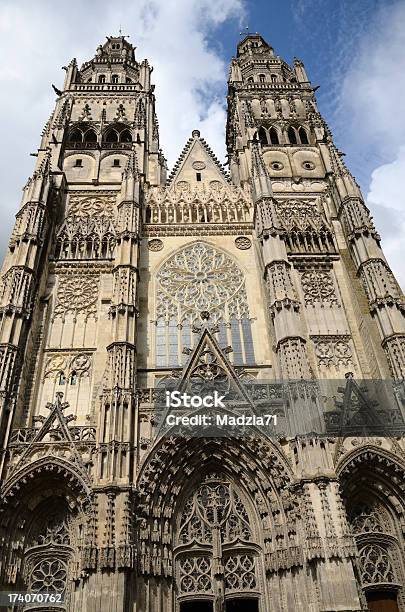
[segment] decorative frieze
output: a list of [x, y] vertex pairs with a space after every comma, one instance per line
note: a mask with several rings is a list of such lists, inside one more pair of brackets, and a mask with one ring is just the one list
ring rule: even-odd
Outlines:
[[310, 336], [314, 345], [315, 353], [319, 367], [323, 367], [327, 369], [332, 368], [346, 368], [354, 365], [353, 358], [353, 354], [351, 346], [351, 337], [347, 335], [320, 335], [316, 336]]
[[99, 191], [93, 195], [86, 195], [85, 192], [72, 192], [69, 193], [69, 204], [67, 212], [67, 216], [72, 216], [82, 218], [108, 217], [112, 222], [116, 217], [117, 212], [116, 203], [116, 194], [113, 192], [103, 192]]
[[78, 379], [89, 376], [90, 374], [92, 363], [92, 353], [88, 352], [80, 351], [73, 355], [71, 351], [58, 351], [56, 352], [47, 352], [46, 360], [44, 368], [43, 380], [47, 379], [69, 381], [74, 377]]

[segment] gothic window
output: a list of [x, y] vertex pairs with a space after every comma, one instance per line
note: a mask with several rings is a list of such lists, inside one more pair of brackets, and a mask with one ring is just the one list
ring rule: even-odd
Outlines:
[[[35, 518], [37, 522], [30, 537], [31, 542], [29, 548], [25, 551], [24, 562], [24, 580], [28, 591], [34, 593], [65, 594], [68, 582], [69, 562], [72, 554], [70, 530], [66, 509], [61, 507], [58, 499], [49, 499], [44, 501], [41, 508], [36, 509]], [[40, 519], [36, 518], [39, 513]]]
[[[187, 500], [179, 517], [176, 543], [179, 548], [176, 564], [176, 573], [179, 595], [186, 600], [192, 596], [210, 595], [214, 599], [218, 592], [224, 593], [226, 598], [238, 594], [253, 594], [258, 591], [259, 559], [250, 517], [244, 503], [232, 483], [222, 476], [211, 474], [206, 477]], [[223, 568], [222, 584], [218, 585], [218, 580], [214, 580], [215, 568], [219, 561]]]
[[269, 132], [270, 136], [270, 140], [271, 144], [276, 145], [280, 144], [279, 143], [279, 139], [277, 131], [274, 127], [272, 127]]
[[392, 562], [386, 549], [379, 545], [373, 543], [363, 546], [359, 551], [359, 559], [361, 574], [361, 578], [363, 586], [373, 585], [381, 583], [394, 583], [394, 574]]
[[106, 78], [105, 75], [100, 75], [99, 74], [98, 81], [100, 84], [104, 84], [106, 82]]
[[96, 132], [92, 129], [88, 129], [85, 133], [84, 136], [84, 142], [97, 142], [97, 136]]
[[295, 129], [291, 126], [290, 126], [287, 133], [290, 144], [297, 144], [297, 137]]
[[112, 76], [111, 82], [114, 84], [118, 84], [119, 80], [119, 79], [118, 75], [114, 74]]
[[383, 585], [384, 590], [388, 588], [391, 583], [394, 592], [397, 581], [396, 570], [399, 569], [396, 538], [393, 531], [389, 514], [380, 501], [371, 498], [354, 506], [349, 515], [349, 520], [352, 532], [356, 540], [359, 553], [359, 559], [358, 563], [361, 583], [366, 592], [367, 601], [371, 586], [373, 592], [377, 592], [378, 585]]
[[110, 143], [114, 143], [118, 142], [118, 134], [116, 130], [112, 129], [108, 130], [104, 137], [105, 142]]
[[120, 142], [123, 142], [128, 143], [132, 142], [132, 137], [130, 131], [126, 129], [127, 130], [123, 130], [120, 135]]
[[301, 144], [309, 144], [308, 136], [306, 130], [301, 126], [298, 131]]
[[193, 325], [201, 325], [201, 312], [208, 311], [213, 325], [218, 325], [218, 340], [221, 347], [232, 346], [233, 350], [229, 358], [236, 364], [254, 363], [254, 353], [244, 274], [234, 261], [224, 253], [205, 243], [196, 243], [182, 249], [165, 262], [158, 272], [156, 278], [156, 364], [162, 367], [182, 365], [188, 357], [183, 353], [183, 348], [191, 348], [194, 342], [192, 331]]
[[265, 75], [263, 74], [259, 74], [259, 81], [260, 83], [264, 83], [266, 80]]
[[66, 378], [64, 372], [60, 372], [58, 382], [59, 386], [64, 386], [66, 383]]
[[107, 212], [97, 215], [94, 211], [90, 211], [90, 213], [85, 215], [69, 215], [62, 226], [57, 236], [55, 250], [55, 257], [58, 259], [111, 259], [114, 255], [116, 243], [115, 229]]
[[277, 82], [278, 78], [276, 74], [271, 74], [271, 81], [273, 82]]
[[81, 130], [77, 128], [70, 133], [68, 140], [69, 143], [82, 143], [83, 141], [83, 134]]
[[268, 144], [267, 132], [266, 131], [263, 127], [260, 127], [258, 133], [259, 140], [262, 145], [265, 146]]
[[253, 77], [249, 77], [247, 80], [248, 83], [252, 83], [254, 82], [254, 78]]
[[130, 148], [130, 143], [132, 143], [132, 136], [130, 130], [123, 126], [119, 124], [115, 124], [114, 126], [109, 127], [103, 136], [103, 143], [107, 143], [107, 148], [123, 148], [127, 149]]
[[384, 531], [382, 519], [382, 514], [375, 505], [363, 505], [357, 506], [351, 517], [351, 522], [352, 532], [357, 535], [364, 533], [381, 533]]

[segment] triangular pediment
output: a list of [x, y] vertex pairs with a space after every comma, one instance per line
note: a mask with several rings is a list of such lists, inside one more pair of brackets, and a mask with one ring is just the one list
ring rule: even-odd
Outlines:
[[205, 327], [191, 353], [188, 361], [181, 373], [177, 387], [179, 391], [207, 393], [216, 390], [221, 394], [225, 394], [225, 401], [240, 402], [249, 406], [254, 410], [254, 406], [242, 382], [238, 373], [228, 359], [225, 350], [220, 347], [211, 330]]
[[187, 142], [173, 169], [168, 181], [168, 185], [183, 188], [187, 185], [191, 189], [204, 185], [204, 186], [211, 187], [217, 184], [225, 185], [229, 184], [228, 177], [223, 167], [206, 142], [200, 135], [199, 130], [194, 130], [192, 136]]
[[343, 393], [342, 401], [336, 401], [336, 410], [325, 413], [327, 424], [327, 430], [341, 436], [347, 436], [356, 435], [360, 436], [379, 435], [385, 435], [384, 432], [389, 424], [389, 414], [379, 406], [378, 402], [368, 397], [367, 383], [364, 389], [350, 376], [348, 376], [345, 387], [338, 390]]
[[58, 456], [57, 447], [64, 447], [69, 448], [70, 454], [69, 460], [84, 477], [88, 480], [88, 474], [86, 468], [73, 440], [69, 426], [69, 422], [77, 418], [72, 415], [64, 415], [64, 410], [70, 405], [66, 402], [62, 402], [62, 393], [57, 393], [55, 402], [47, 404], [46, 408], [50, 411], [48, 417], [36, 417], [40, 422], [40, 426], [27, 447], [21, 455], [13, 468], [12, 472], [17, 471], [28, 463], [35, 459], [38, 450], [42, 447], [48, 451], [50, 455]]

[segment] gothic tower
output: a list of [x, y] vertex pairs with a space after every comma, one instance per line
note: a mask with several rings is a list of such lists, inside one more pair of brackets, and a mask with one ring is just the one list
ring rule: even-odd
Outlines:
[[[299, 59], [289, 67], [258, 34], [241, 40], [229, 74], [227, 137], [229, 175], [198, 131], [194, 129], [168, 179], [160, 143], [150, 65], [135, 58], [135, 48], [122, 37], [110, 37], [80, 69], [72, 59], [52, 114], [43, 131], [35, 172], [25, 187], [3, 267], [0, 303], [1, 554], [0, 591], [61, 594], [65, 612], [256, 612], [405, 610], [404, 582], [405, 476], [404, 411], [405, 342], [404, 297], [382, 253], [379, 238], [356, 182], [344, 164], [316, 104], [315, 92]], [[222, 414], [255, 416], [269, 410], [278, 417], [279, 428], [205, 432], [162, 427], [163, 399], [167, 388], [200, 395], [214, 386], [226, 397]], [[37, 610], [36, 604], [19, 601], [10, 610]], [[201, 416], [201, 410], [189, 407], [185, 416]]]

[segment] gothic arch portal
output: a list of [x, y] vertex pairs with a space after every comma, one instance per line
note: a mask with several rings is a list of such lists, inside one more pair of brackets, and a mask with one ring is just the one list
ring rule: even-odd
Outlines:
[[358, 554], [355, 571], [365, 605], [380, 605], [382, 609], [396, 610], [405, 604], [405, 599], [401, 587], [404, 583], [405, 575], [404, 553], [405, 549], [404, 531], [405, 525], [405, 497], [403, 487], [405, 471], [401, 461], [386, 450], [369, 444], [352, 452], [342, 459], [336, 470], [340, 476], [343, 497], [347, 513], [350, 531], [356, 543]]
[[269, 609], [271, 596], [267, 589], [269, 575], [277, 581], [282, 566], [302, 566], [302, 548], [297, 501], [290, 492], [291, 472], [284, 455], [273, 442], [264, 438], [235, 439], [213, 438], [186, 439], [168, 437], [163, 439], [150, 451], [141, 468], [137, 488], [139, 492], [138, 570], [144, 581], [142, 589], [149, 591], [151, 577], [161, 577], [167, 586], [161, 588], [172, 601], [166, 603], [168, 610], [172, 604], [176, 612], [190, 611], [197, 601], [206, 601], [206, 609], [219, 610], [225, 600], [240, 602], [249, 601], [250, 609], [265, 612]]
[[57, 608], [63, 610], [68, 609], [72, 580], [79, 579], [82, 562], [81, 554], [86, 546], [90, 525], [89, 518], [92, 514], [92, 499], [86, 478], [82, 477], [64, 461], [54, 457], [46, 457], [30, 464], [15, 472], [5, 484], [2, 492], [1, 501], [2, 512], [1, 533], [3, 543], [0, 570], [1, 584], [11, 590], [34, 593], [63, 593], [65, 605]]

